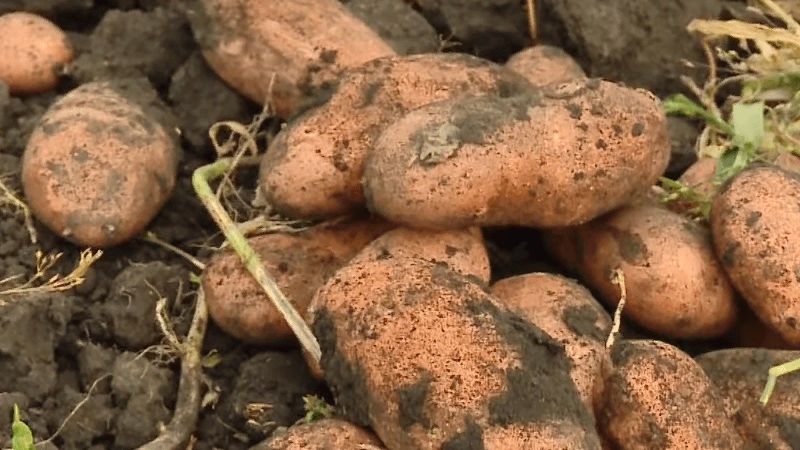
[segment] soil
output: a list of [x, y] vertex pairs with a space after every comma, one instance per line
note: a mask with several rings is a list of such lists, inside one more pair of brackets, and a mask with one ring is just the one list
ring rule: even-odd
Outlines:
[[[89, 398], [68, 422], [50, 448], [91, 450], [136, 448], [156, 436], [162, 423], [169, 421], [176, 399], [179, 363], [163, 345], [163, 337], [153, 318], [158, 299], [168, 299], [171, 324], [180, 337], [187, 331], [193, 309], [193, 276], [198, 270], [174, 253], [140, 239], [105, 251], [82, 285], [67, 292], [19, 295], [0, 305], [0, 447], [9, 447], [10, 409], [17, 403], [38, 440], [51, 436], [80, 401]], [[48, 105], [65, 92], [86, 81], [106, 78], [147, 77], [179, 122], [184, 150], [175, 194], [148, 228], [160, 238], [207, 261], [213, 245], [220, 243], [218, 231], [191, 189], [192, 170], [214, 159], [206, 129], [216, 121], [232, 119], [246, 124], [261, 109], [226, 86], [205, 64], [181, 11], [165, 0], [0, 0], [0, 13], [22, 9], [43, 14], [69, 32], [79, 57], [55, 91], [25, 98], [11, 97], [0, 82], [0, 174], [8, 186], [19, 193], [19, 160], [31, 130]], [[689, 18], [719, 14], [719, 0], [686, 0], [675, 2], [614, 0], [590, 9], [578, 0], [544, 0], [541, 6], [544, 40], [571, 53], [589, 74], [646, 87], [663, 96], [681, 88], [675, 83], [678, 59], [699, 60], [694, 40], [684, 32]], [[329, 393], [311, 376], [297, 348], [268, 348], [241, 344], [210, 323], [203, 354], [219, 356], [204, 370], [217, 398], [201, 412], [193, 449], [248, 449], [280, 428], [291, 425], [304, 416], [302, 395]], [[530, 43], [523, 1], [514, 0], [419, 0], [367, 10], [365, 1], [351, 0], [348, 5], [405, 54], [443, 49], [466, 52], [501, 62]], [[47, 275], [70, 272], [82, 251], [37, 224], [38, 244], [31, 243], [22, 213], [8, 203], [0, 203], [0, 280], [12, 277], [27, 280], [36, 272], [36, 251], [64, 254]], [[535, 270], [556, 271], [555, 265], [545, 259], [535, 231], [527, 230], [486, 230], [495, 279]], [[684, 166], [691, 128], [682, 127], [676, 145], [674, 173]], [[453, 440], [448, 448], [466, 449]], [[468, 428], [463, 442], [471, 441]]]

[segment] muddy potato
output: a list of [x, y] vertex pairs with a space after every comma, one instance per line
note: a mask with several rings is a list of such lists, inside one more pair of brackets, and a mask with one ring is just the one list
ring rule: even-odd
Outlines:
[[191, 8], [189, 15], [193, 30], [205, 58], [214, 71], [232, 87], [255, 102], [262, 104], [268, 99], [278, 116], [286, 118], [296, 113], [310, 102], [316, 102], [333, 88], [342, 72], [376, 58], [396, 54], [369, 26], [356, 18], [338, 0], [276, 0], [255, 2], [247, 0], [202, 0]]
[[503, 279], [494, 284], [491, 290], [492, 294], [499, 302], [512, 309], [564, 345], [566, 352], [572, 363], [571, 376], [585, 405], [593, 412], [602, 397], [602, 365], [607, 357], [605, 342], [611, 327], [611, 320], [607, 312], [593, 297], [589, 291], [575, 281], [558, 275], [545, 273], [534, 273]]
[[800, 175], [770, 165], [753, 166], [740, 173], [725, 185], [712, 204], [710, 221], [715, 249], [733, 284], [762, 322], [774, 329], [791, 345], [800, 345], [800, 234]]
[[380, 450], [385, 448], [375, 435], [368, 430], [341, 419], [335, 418], [328, 418], [313, 422], [294, 425], [282, 433], [277, 433], [265, 441], [249, 449], [251, 450]]
[[43, 17], [25, 12], [12, 12], [0, 16], [0, 51], [0, 80], [7, 85], [11, 94], [16, 95], [36, 94], [53, 89], [58, 84], [58, 70], [73, 59], [73, 49], [66, 34], [56, 25]]
[[388, 448], [407, 449], [469, 448], [502, 449], [599, 449], [599, 441], [592, 424], [591, 414], [583, 404], [569, 374], [569, 363], [562, 346], [538, 328], [499, 304], [481, 286], [444, 265], [418, 259], [400, 257], [350, 264], [339, 271], [316, 294], [309, 310], [310, 322], [322, 348], [321, 364], [326, 380], [345, 415], [356, 423], [370, 426]]
[[627, 300], [623, 315], [653, 333], [680, 339], [696, 339], [718, 337], [727, 332], [734, 324], [738, 310], [734, 290], [714, 252], [708, 230], [691, 219], [658, 206], [642, 205], [622, 208], [582, 226], [545, 231], [546, 249], [568, 269], [576, 272], [584, 283], [595, 291], [606, 304], [616, 307], [620, 294], [619, 286], [612, 282], [612, 272], [618, 268], [624, 272]]
[[370, 209], [393, 222], [410, 226], [435, 229], [472, 226], [506, 226], [554, 227], [581, 224], [622, 205], [654, 184], [666, 166], [670, 151], [665, 117], [656, 98], [649, 93], [598, 80], [586, 80], [565, 84], [546, 92], [532, 89], [526, 94], [505, 98], [482, 96], [438, 102], [414, 110], [385, 129], [368, 155], [364, 178], [364, 187]]
[[511, 56], [505, 66], [523, 76], [536, 87], [544, 87], [551, 84], [563, 83], [585, 78], [586, 76], [583, 70], [576, 61], [560, 48], [546, 45], [536, 45], [522, 50]]
[[760, 404], [759, 399], [767, 379], [768, 370], [772, 367], [799, 358], [800, 352], [794, 351], [769, 350], [754, 348], [732, 348], [709, 352], [695, 357], [696, 362], [701, 366], [719, 393], [724, 413], [734, 422], [741, 435], [752, 444], [753, 448], [763, 449], [786, 450], [796, 449], [800, 443], [800, 436], [798, 428], [800, 421], [800, 398], [794, 398], [800, 391], [800, 376], [790, 375], [780, 377], [766, 407]]
[[663, 342], [647, 340], [625, 340], [616, 342], [611, 355], [613, 365], [606, 377], [603, 411], [598, 416], [601, 430], [609, 439], [613, 447], [622, 450], [683, 450], [687, 449], [728, 450], [745, 449], [744, 444], [733, 423], [723, 411], [720, 398], [700, 366], [688, 355], [677, 348]]
[[[299, 233], [286, 234], [282, 233], [260, 235], [249, 239], [250, 244], [280, 288], [302, 317], [305, 312], [316, 290], [337, 270], [373, 239], [391, 227], [383, 221], [353, 221], [331, 227], [315, 227]], [[280, 312], [241, 262], [240, 257], [230, 249], [216, 254], [208, 264], [202, 275], [201, 280], [211, 318], [225, 332], [244, 342], [254, 344], [285, 344], [294, 341], [294, 334]]]
[[107, 247], [126, 242], [142, 231], [160, 210], [171, 194], [176, 181], [180, 151], [172, 120], [164, 112], [155, 92], [146, 81], [124, 80], [111, 82], [95, 82], [82, 85], [52, 104], [42, 117], [27, 142], [22, 162], [22, 180], [25, 197], [34, 215], [56, 234], [82, 246]]
[[362, 181], [365, 159], [378, 134], [385, 126], [412, 109], [439, 100], [486, 93], [507, 94], [530, 86], [524, 79], [499, 65], [465, 54], [432, 53], [420, 55], [381, 58], [368, 63], [345, 76], [328, 102], [291, 122], [273, 141], [261, 164], [260, 187], [265, 197], [276, 210], [291, 217], [306, 218], [332, 217], [364, 209], [365, 203]]

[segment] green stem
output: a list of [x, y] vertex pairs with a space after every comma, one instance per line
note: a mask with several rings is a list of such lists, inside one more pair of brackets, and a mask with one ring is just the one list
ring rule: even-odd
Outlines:
[[796, 359], [780, 365], [772, 367], [769, 369], [767, 382], [760, 398], [760, 402], [764, 405], [766, 405], [773, 392], [777, 379], [780, 376], [788, 374], [792, 372], [800, 370], [800, 358]]

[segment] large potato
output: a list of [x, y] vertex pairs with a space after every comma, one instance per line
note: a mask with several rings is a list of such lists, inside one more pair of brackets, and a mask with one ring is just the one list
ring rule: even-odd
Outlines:
[[261, 164], [260, 185], [265, 197], [276, 210], [288, 216], [304, 218], [332, 217], [363, 209], [365, 205], [362, 182], [365, 159], [377, 136], [384, 127], [412, 109], [439, 100], [487, 93], [508, 94], [530, 86], [523, 78], [494, 63], [464, 54], [445, 54], [441, 53], [381, 58], [368, 63], [346, 75], [328, 102], [291, 122], [273, 141]]
[[265, 441], [249, 449], [251, 450], [381, 450], [385, 448], [375, 435], [368, 430], [337, 418], [329, 418], [313, 422], [294, 425], [282, 433], [277, 433]]
[[753, 167], [742, 172], [731, 180], [721, 191], [713, 202], [710, 219], [715, 249], [734, 285], [760, 319], [781, 334], [786, 341], [794, 345], [800, 345], [800, 247], [800, 175], [770, 165]]
[[585, 80], [561, 85], [556, 89], [541, 92], [532, 88], [528, 94], [504, 98], [489, 95], [438, 102], [414, 110], [385, 129], [368, 155], [364, 186], [370, 208], [389, 220], [406, 225], [427, 228], [512, 225], [538, 227], [548, 227], [580, 224], [622, 205], [654, 184], [667, 165], [670, 150], [665, 117], [656, 98], [649, 93], [598, 80]]
[[125, 242], [141, 232], [160, 210], [175, 186], [180, 154], [175, 128], [160, 107], [157, 95], [148, 83], [127, 80], [118, 82], [95, 82], [82, 85], [51, 105], [35, 128], [26, 146], [22, 164], [22, 179], [25, 196], [34, 215], [55, 233], [82, 246], [107, 247]]
[[582, 402], [569, 373], [569, 363], [562, 346], [538, 328], [501, 305], [477, 284], [444, 265], [418, 259], [400, 257], [350, 264], [342, 269], [318, 291], [309, 310], [312, 326], [323, 351], [321, 363], [326, 379], [345, 415], [356, 424], [371, 426], [387, 448], [408, 450], [459, 449], [480, 448], [488, 450], [526, 449], [600, 449], [590, 413]]
[[605, 303], [616, 306], [620, 295], [620, 287], [612, 282], [612, 272], [618, 268], [624, 272], [627, 294], [624, 315], [640, 326], [660, 335], [683, 339], [711, 338], [721, 336], [733, 326], [737, 315], [735, 292], [714, 252], [708, 230], [691, 219], [658, 206], [642, 204], [620, 209], [581, 226], [546, 231], [545, 240], [548, 251], [567, 268], [576, 272], [585, 284], [596, 291]]
[[522, 75], [535, 86], [542, 87], [552, 84], [569, 82], [587, 77], [576, 61], [560, 48], [546, 45], [537, 45], [522, 50], [512, 55], [506, 63], [506, 67]]
[[208, 63], [218, 75], [235, 89], [252, 100], [262, 104], [269, 99], [278, 116], [286, 118], [299, 111], [306, 103], [318, 101], [317, 97], [326, 95], [336, 84], [343, 71], [360, 65], [372, 59], [396, 54], [369, 26], [356, 18], [337, 0], [279, 0], [261, 1], [239, 0], [200, 0], [191, 10], [190, 17], [193, 30]]
[[584, 403], [590, 411], [594, 412], [602, 399], [602, 366], [607, 360], [605, 341], [611, 329], [611, 320], [608, 314], [587, 289], [574, 281], [558, 275], [545, 273], [534, 273], [503, 279], [492, 285], [491, 293], [498, 301], [511, 308], [559, 342], [563, 344], [566, 352], [572, 363], [570, 374]]
[[605, 389], [605, 402], [603, 410], [599, 417], [601, 428], [616, 449], [623, 450], [681, 450], [690, 449], [715, 450], [742, 450], [746, 448], [733, 423], [724, 413], [720, 398], [702, 369], [692, 358], [675, 347], [662, 342], [645, 340], [623, 340], [616, 343], [612, 351], [613, 369], [608, 373]]

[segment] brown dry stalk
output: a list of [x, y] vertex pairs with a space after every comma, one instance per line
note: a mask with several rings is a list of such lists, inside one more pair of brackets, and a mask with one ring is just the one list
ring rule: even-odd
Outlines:
[[618, 268], [614, 272], [612, 276], [612, 282], [620, 287], [620, 298], [614, 314], [611, 331], [609, 334], [606, 344], [606, 348], [609, 349], [614, 345], [616, 335], [618, 335], [621, 324], [622, 313], [626, 302], [627, 296], [624, 274], [622, 270]]

